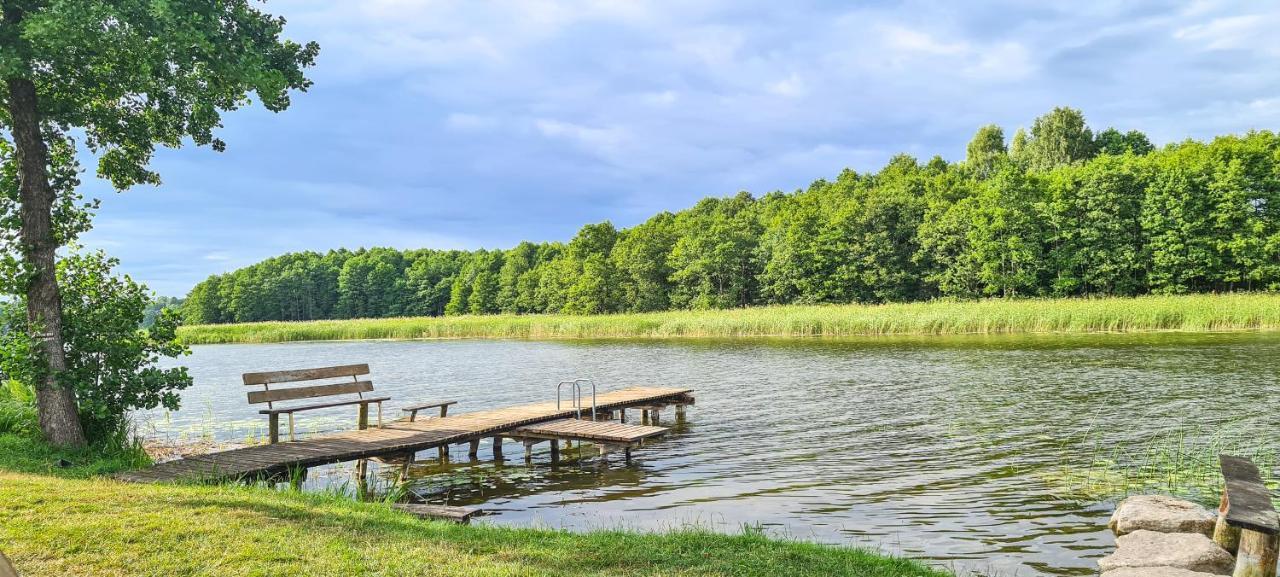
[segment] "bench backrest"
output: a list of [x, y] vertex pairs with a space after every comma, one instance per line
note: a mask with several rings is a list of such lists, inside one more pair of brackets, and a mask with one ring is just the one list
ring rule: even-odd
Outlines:
[[[264, 372], [246, 373], [242, 375], [244, 385], [248, 386], [259, 385], [263, 387], [263, 391], [253, 391], [248, 393], [248, 404], [267, 403], [269, 408], [275, 402], [340, 395], [355, 394], [363, 398], [363, 393], [373, 391], [373, 383], [368, 380], [360, 380], [360, 376], [370, 374], [368, 364], [356, 364], [339, 366]], [[349, 382], [344, 381], [319, 384], [314, 383], [290, 387], [286, 385], [323, 380], [345, 379], [350, 378]]]
[[1268, 534], [1275, 534], [1280, 531], [1280, 521], [1272, 504], [1270, 491], [1263, 482], [1258, 469], [1252, 461], [1246, 458], [1220, 455], [1221, 468], [1225, 483], [1224, 489], [1225, 519], [1227, 524], [1232, 526]]

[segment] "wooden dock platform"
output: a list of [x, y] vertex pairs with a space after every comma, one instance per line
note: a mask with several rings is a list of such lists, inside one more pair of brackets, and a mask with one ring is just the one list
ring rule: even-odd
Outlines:
[[[577, 411], [566, 408], [557, 409], [555, 402], [545, 402], [427, 419], [393, 421], [382, 427], [328, 434], [297, 441], [253, 446], [166, 462], [147, 468], [118, 474], [117, 479], [133, 482], [212, 482], [286, 474], [288, 470], [389, 455], [409, 453], [471, 441], [473, 450], [481, 438], [497, 436], [526, 426], [576, 417]], [[662, 404], [693, 404], [692, 389], [645, 387], [633, 387], [599, 394], [596, 403], [597, 411], [606, 412], [636, 406]]]

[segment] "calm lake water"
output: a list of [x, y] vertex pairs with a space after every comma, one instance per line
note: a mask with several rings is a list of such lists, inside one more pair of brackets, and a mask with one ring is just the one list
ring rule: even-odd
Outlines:
[[[553, 399], [557, 380], [593, 376], [602, 390], [645, 384], [695, 388], [697, 404], [669, 436], [638, 451], [632, 464], [590, 458], [551, 468], [544, 444], [532, 467], [524, 467], [517, 444], [508, 444], [506, 466], [494, 466], [484, 445], [479, 462], [467, 463], [464, 449], [454, 450], [451, 465], [425, 464], [414, 469], [414, 489], [438, 503], [477, 505], [497, 513], [480, 522], [585, 529], [607, 527], [658, 529], [695, 525], [732, 533], [757, 524], [776, 535], [863, 546], [925, 559], [962, 571], [997, 575], [1096, 574], [1096, 560], [1114, 544], [1104, 526], [1113, 504], [1071, 498], [1044, 478], [1069, 462], [1090, 463], [1100, 447], [1140, 450], [1161, 434], [1196, 427], [1248, 430], [1262, 438], [1275, 438], [1280, 334], [1166, 334], [832, 340], [640, 341], [410, 341], [198, 346], [183, 362], [196, 379], [179, 413], [148, 415], [147, 433], [176, 440], [208, 437], [232, 442], [263, 433], [265, 421], [245, 401], [241, 372], [369, 362], [377, 390], [392, 397], [386, 416], [415, 400], [455, 398], [458, 412]], [[333, 430], [354, 425], [354, 407], [301, 415], [300, 430]], [[309, 485], [332, 485], [350, 480], [350, 467], [336, 466], [312, 473]]]

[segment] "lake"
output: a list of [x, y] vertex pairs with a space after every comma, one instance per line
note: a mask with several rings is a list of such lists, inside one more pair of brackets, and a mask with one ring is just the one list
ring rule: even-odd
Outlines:
[[[592, 458], [552, 467], [543, 444], [532, 468], [524, 466], [517, 444], [508, 444], [506, 466], [494, 466], [485, 446], [477, 463], [467, 463], [464, 447], [454, 451], [449, 466], [430, 463], [414, 468], [414, 488], [435, 503], [480, 506], [495, 513], [480, 522], [584, 530], [594, 528], [666, 529], [693, 525], [731, 533], [758, 526], [777, 536], [864, 546], [928, 560], [964, 572], [1001, 575], [1096, 575], [1096, 560], [1114, 546], [1105, 524], [1113, 504], [1096, 495], [1074, 493], [1054, 480], [1063, 467], [1086, 469], [1099, 458], [1144, 452], [1156, 439], [1185, 434], [1189, 443], [1239, 431], [1258, 439], [1275, 438], [1280, 334], [1184, 334], [885, 338], [848, 340], [485, 341], [398, 341], [196, 346], [183, 363], [197, 383], [183, 394], [183, 410], [144, 416], [144, 433], [182, 442], [203, 437], [232, 442], [264, 433], [266, 420], [245, 402], [242, 372], [368, 362], [377, 391], [392, 396], [386, 416], [417, 400], [458, 398], [457, 412], [553, 399], [557, 381], [590, 375], [603, 390], [646, 384], [694, 388], [697, 404], [670, 435], [637, 451], [633, 463]], [[354, 407], [300, 415], [299, 430], [334, 430], [354, 425]], [[349, 465], [314, 470], [308, 485], [334, 487], [350, 481]]]

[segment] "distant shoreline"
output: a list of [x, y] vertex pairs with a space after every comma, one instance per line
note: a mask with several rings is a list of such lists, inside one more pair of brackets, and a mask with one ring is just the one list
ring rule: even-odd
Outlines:
[[624, 339], [765, 337], [779, 338], [993, 334], [1184, 332], [1280, 330], [1280, 293], [1231, 293], [1199, 295], [1048, 299], [952, 301], [874, 305], [792, 305], [721, 310], [697, 310], [605, 315], [482, 315], [246, 323], [180, 327], [178, 336], [187, 344], [266, 343], [305, 341], [496, 338], [511, 339], [561, 339], [620, 338]]

